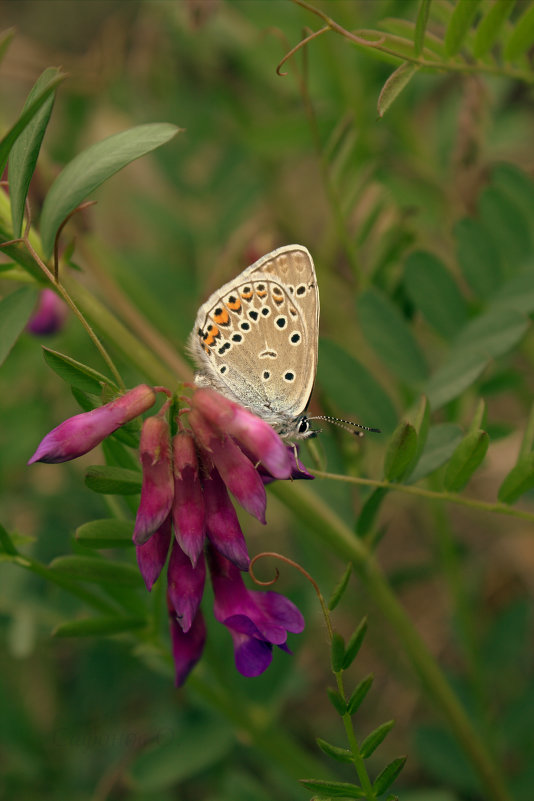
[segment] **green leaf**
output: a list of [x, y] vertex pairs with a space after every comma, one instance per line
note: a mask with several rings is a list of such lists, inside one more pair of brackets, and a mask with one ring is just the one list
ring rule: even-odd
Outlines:
[[4, 58], [10, 44], [15, 34], [15, 28], [10, 28], [3, 31], [0, 35], [0, 64]]
[[100, 185], [122, 168], [172, 139], [181, 129], [167, 123], [155, 123], [135, 127], [109, 137], [89, 147], [73, 159], [62, 171], [51, 186], [44, 203], [41, 218], [41, 233], [43, 249], [46, 258], [50, 257], [53, 251], [56, 234], [66, 217]]
[[417, 448], [413, 462], [408, 469], [406, 475], [410, 474], [418, 463], [426, 444], [430, 423], [430, 406], [426, 396], [422, 395], [417, 406], [413, 407], [407, 414], [408, 421], [414, 426], [417, 436]]
[[459, 334], [454, 344], [454, 351], [460, 358], [471, 352], [472, 353], [486, 359], [499, 357], [503, 355], [514, 347], [523, 337], [529, 326], [529, 319], [513, 310], [494, 306], [475, 318], [467, 324]]
[[380, 428], [384, 432], [392, 431], [396, 425], [397, 415], [389, 396], [364, 366], [337, 344], [324, 338], [320, 338], [319, 349], [318, 381], [331, 398], [335, 399], [345, 413], [358, 419], [365, 424]]
[[402, 770], [406, 761], [407, 757], [400, 757], [390, 762], [379, 775], [373, 784], [373, 789], [376, 794], [379, 795], [383, 793], [391, 786]]
[[389, 481], [400, 481], [406, 474], [408, 470], [413, 464], [417, 448], [417, 435], [413, 426], [407, 422], [401, 422], [391, 438], [385, 455], [384, 472], [385, 478]]
[[343, 716], [347, 710], [347, 706], [344, 700], [337, 690], [330, 687], [327, 687], [327, 694], [330, 701], [340, 716]]
[[331, 646], [331, 660], [332, 670], [337, 674], [342, 668], [345, 652], [345, 647], [344, 638], [338, 632], [334, 632], [332, 637]]
[[424, 391], [428, 397], [432, 409], [436, 410], [460, 395], [463, 391], [472, 386], [488, 364], [489, 358], [469, 349], [467, 351], [453, 350], [446, 361], [432, 376], [425, 384]]
[[425, 38], [425, 34], [429, 15], [431, 0], [420, 0], [416, 21], [414, 44], [415, 55], [419, 56], [423, 48]]
[[364, 617], [349, 639], [345, 652], [342, 668], [345, 670], [352, 664], [358, 653], [364, 640], [367, 630], [367, 617]]
[[420, 460], [412, 475], [410, 477], [410, 483], [414, 483], [433, 472], [445, 463], [449, 459], [462, 438], [462, 433], [460, 427], [453, 423], [444, 423], [430, 427], [426, 445]]
[[361, 744], [360, 749], [360, 753], [364, 758], [368, 758], [384, 740], [395, 724], [393, 719], [382, 724], [367, 736]]
[[52, 632], [52, 636], [63, 637], [107, 636], [125, 633], [143, 628], [147, 626], [147, 620], [143, 618], [131, 617], [121, 616], [97, 617], [90, 617], [66, 622], [58, 625]]
[[24, 329], [35, 307], [39, 291], [32, 287], [21, 287], [0, 300], [0, 365], [5, 361], [17, 339]]
[[499, 501], [508, 504], [512, 504], [522, 495], [534, 487], [534, 453], [529, 453], [521, 459], [518, 462], [505, 478], [500, 487], [498, 494]]
[[325, 754], [340, 762], [348, 763], [352, 761], [352, 754], [350, 750], [346, 748], [335, 746], [320, 738], [316, 738], [317, 745]]
[[505, 46], [503, 55], [505, 60], [514, 61], [528, 50], [534, 42], [534, 6], [529, 5], [514, 26]]
[[0, 550], [4, 553], [12, 556], [16, 556], [18, 552], [13, 542], [11, 537], [5, 528], [0, 523]]
[[386, 80], [380, 92], [377, 104], [378, 115], [381, 119], [392, 104], [408, 84], [414, 75], [419, 70], [419, 65], [409, 62], [403, 62]]
[[352, 571], [352, 563], [349, 562], [340, 580], [334, 589], [329, 599], [328, 606], [329, 611], [333, 611], [337, 606], [341, 599], [347, 587]]
[[121, 495], [132, 495], [137, 494], [141, 491], [142, 477], [140, 472], [119, 467], [104, 465], [96, 465], [88, 468], [85, 477], [85, 482], [87, 487], [100, 494]]
[[526, 173], [515, 165], [508, 163], [500, 163], [495, 165], [492, 171], [492, 184], [499, 190], [503, 192], [519, 207], [526, 218], [530, 226], [534, 225], [534, 183]]
[[43, 347], [43, 355], [49, 367], [70, 385], [76, 387], [84, 392], [95, 395], [100, 395], [104, 386], [112, 387], [118, 393], [118, 387], [112, 380], [90, 367], [68, 356], [51, 349]]
[[109, 582], [130, 586], [139, 586], [143, 583], [138, 569], [135, 565], [89, 556], [62, 556], [53, 560], [49, 566], [54, 572], [64, 574], [73, 579], [105, 584]]
[[358, 684], [352, 694], [347, 704], [347, 711], [351, 716], [355, 713], [365, 698], [371, 687], [374, 680], [373, 674], [370, 674]]
[[509, 275], [518, 272], [520, 268], [528, 264], [532, 257], [532, 242], [530, 229], [521, 208], [512, 200], [508, 194], [495, 186], [489, 186], [481, 193], [478, 203], [478, 210], [481, 221], [486, 230], [490, 243], [493, 242], [500, 255], [505, 275]]
[[415, 306], [419, 308], [428, 323], [446, 339], [452, 339], [463, 326], [467, 318], [467, 306], [455, 280], [440, 260], [432, 254], [424, 251], [415, 251], [408, 256], [405, 263], [404, 280], [408, 293]]
[[447, 466], [444, 477], [444, 485], [445, 489], [451, 492], [459, 492], [464, 488], [485, 457], [489, 444], [489, 437], [486, 431], [479, 430], [471, 432], [462, 440], [453, 453]]
[[[43, 139], [51, 114], [56, 92], [52, 92], [15, 142], [9, 156], [9, 185], [13, 226], [13, 235], [16, 239], [21, 235], [26, 198], [31, 178], [33, 174]], [[60, 71], [56, 68], [47, 68], [37, 80], [30, 92], [23, 108], [23, 112], [27, 110], [43, 89], [47, 87], [51, 80], [60, 75]]]
[[478, 59], [486, 55], [496, 42], [515, 4], [515, 0], [495, 0], [479, 23], [476, 30], [473, 47], [473, 55]]
[[486, 298], [498, 288], [502, 279], [502, 269], [499, 253], [488, 236], [486, 229], [479, 220], [465, 218], [457, 223], [454, 228], [454, 233], [457, 243], [457, 259], [465, 280], [477, 297]]
[[0, 175], [3, 173], [10, 153], [13, 146], [20, 135], [42, 107], [59, 84], [67, 76], [57, 71], [54, 77], [50, 79], [48, 85], [42, 87], [40, 93], [36, 96], [32, 102], [21, 114], [17, 120], [4, 136], [0, 142]]
[[477, 12], [481, 0], [457, 0], [445, 35], [445, 49], [448, 56], [455, 55], [460, 49], [469, 31]]
[[363, 505], [357, 520], [356, 529], [358, 536], [363, 537], [369, 533], [375, 522], [379, 510], [384, 499], [389, 491], [387, 488], [377, 487], [371, 493]]
[[358, 297], [357, 310], [361, 328], [364, 336], [381, 360], [391, 371], [395, 375], [407, 384], [418, 383], [427, 376], [427, 367], [422, 353], [407, 323], [395, 305], [384, 295], [376, 289], [370, 289], [365, 291]]
[[316, 779], [299, 779], [299, 783], [308, 789], [319, 793], [324, 796], [330, 797], [353, 798], [361, 799], [366, 797], [366, 793], [358, 786], [350, 783], [336, 781]]
[[92, 548], [103, 548], [130, 547], [133, 545], [132, 538], [134, 526], [134, 521], [113, 518], [107, 518], [90, 521], [77, 528], [75, 535], [77, 541], [84, 546]]

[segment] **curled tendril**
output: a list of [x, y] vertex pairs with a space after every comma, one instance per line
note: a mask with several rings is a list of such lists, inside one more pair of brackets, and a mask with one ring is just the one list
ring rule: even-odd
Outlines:
[[286, 72], [281, 72], [280, 70], [284, 63], [290, 59], [297, 51], [306, 45], [311, 41], [327, 31], [331, 30], [331, 26], [327, 25], [320, 29], [311, 33], [303, 39], [296, 45], [287, 52], [276, 68], [276, 72], [281, 78], [289, 74]]
[[276, 552], [263, 552], [258, 554], [251, 560], [248, 571], [251, 578], [258, 586], [271, 586], [277, 582], [279, 577], [279, 570], [275, 567], [275, 577], [267, 581], [261, 581], [256, 576], [253, 569], [256, 562], [260, 559], [266, 557], [272, 557], [281, 561], [297, 569], [310, 583], [314, 589], [320, 603], [327, 628], [329, 633], [330, 639], [333, 637], [333, 631], [328, 610], [323, 596], [316, 581], [313, 578], [300, 564], [290, 558]]

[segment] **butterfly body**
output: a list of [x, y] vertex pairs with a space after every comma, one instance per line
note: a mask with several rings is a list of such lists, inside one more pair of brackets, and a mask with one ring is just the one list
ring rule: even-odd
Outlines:
[[198, 368], [194, 378], [197, 385], [212, 388], [232, 400], [244, 406], [273, 426], [282, 437], [291, 441], [312, 435], [305, 413], [313, 387], [317, 366], [319, 311], [319, 296], [313, 260], [307, 249], [300, 245], [289, 245], [277, 249], [261, 258], [219, 289], [200, 308], [188, 343]]

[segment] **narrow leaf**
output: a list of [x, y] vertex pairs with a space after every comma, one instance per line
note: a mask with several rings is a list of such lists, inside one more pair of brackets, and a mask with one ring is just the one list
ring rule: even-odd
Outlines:
[[0, 365], [4, 362], [16, 341], [24, 329], [34, 309], [39, 292], [33, 287], [21, 287], [0, 300]]
[[173, 125], [165, 123], [155, 123], [135, 127], [109, 137], [89, 147], [73, 159], [62, 171], [51, 186], [44, 203], [41, 218], [41, 234], [44, 253], [47, 259], [51, 256], [57, 231], [66, 217], [102, 183], [128, 164], [169, 141], [181, 130]]
[[343, 413], [367, 425], [380, 428], [384, 432], [391, 432], [396, 425], [397, 414], [390, 398], [371, 373], [357, 360], [339, 345], [325, 338], [320, 338], [317, 381], [340, 406]]
[[468, 33], [477, 12], [480, 0], [457, 0], [445, 36], [445, 48], [448, 56], [455, 55], [460, 49]]
[[376, 794], [379, 795], [385, 792], [395, 780], [402, 770], [406, 761], [407, 757], [401, 757], [392, 761], [379, 775], [373, 784], [373, 789]]
[[388, 488], [378, 487], [371, 492], [363, 505], [357, 520], [356, 529], [358, 536], [363, 537], [368, 534], [374, 525], [378, 513], [384, 499], [388, 493]]
[[337, 674], [342, 668], [345, 652], [345, 647], [344, 638], [338, 633], [334, 631], [331, 644], [331, 660], [332, 670]]
[[328, 605], [329, 611], [333, 611], [337, 606], [341, 599], [346, 589], [352, 572], [352, 563], [348, 563], [347, 567], [344, 572], [340, 580], [334, 589], [329, 600]]
[[479, 220], [465, 218], [458, 222], [454, 228], [454, 233], [457, 243], [457, 258], [464, 277], [476, 297], [485, 298], [496, 291], [502, 280], [502, 267], [499, 253], [488, 236], [487, 231]]
[[469, 353], [477, 354], [481, 357], [490, 358], [495, 358], [503, 355], [519, 343], [529, 327], [529, 321], [527, 317], [519, 314], [514, 310], [493, 307], [478, 316], [465, 326], [456, 339], [454, 349], [458, 354], [464, 356]]
[[142, 477], [140, 472], [119, 467], [103, 465], [99, 465], [89, 467], [85, 476], [85, 482], [88, 487], [94, 491], [101, 494], [133, 495], [141, 492]]
[[427, 24], [429, 15], [431, 0], [420, 0], [416, 21], [414, 44], [415, 55], [419, 56], [423, 48]]
[[134, 525], [133, 521], [110, 518], [90, 521], [78, 527], [75, 533], [76, 540], [81, 544], [87, 547], [98, 548], [130, 547], [133, 545], [132, 538]]
[[516, 23], [505, 46], [503, 55], [505, 60], [514, 61], [528, 50], [534, 41], [534, 6], [529, 5]]
[[[14, 144], [9, 156], [9, 184], [14, 238], [20, 237], [24, 214], [25, 202], [31, 178], [33, 174], [43, 139], [51, 115], [55, 94], [54, 90], [31, 120]], [[51, 80], [60, 75], [60, 71], [56, 68], [47, 68], [39, 77], [30, 92], [23, 108], [23, 112], [28, 109], [43, 89], [47, 87]]]
[[0, 35], [0, 63], [2, 62], [12, 40], [15, 34], [15, 28], [10, 28], [3, 31]]
[[521, 459], [507, 475], [502, 483], [498, 493], [498, 497], [501, 502], [508, 504], [513, 504], [522, 495], [534, 487], [534, 453], [531, 453]]
[[419, 68], [419, 65], [409, 62], [403, 62], [388, 78], [385, 82], [380, 92], [377, 104], [378, 117], [382, 118], [386, 112], [402, 91], [403, 91]]
[[517, 272], [524, 266], [528, 265], [532, 257], [532, 237], [530, 227], [521, 207], [505, 192], [496, 186], [489, 186], [481, 194], [478, 200], [478, 208], [480, 219], [485, 229], [489, 240], [499, 252], [504, 275], [509, 276]]
[[496, 42], [515, 4], [515, 0], [494, 0], [493, 5], [491, 5], [486, 14], [477, 26], [473, 47], [473, 55], [478, 59], [487, 54]]
[[359, 296], [357, 304], [357, 311], [360, 324], [364, 336], [382, 361], [391, 371], [395, 375], [407, 384], [419, 383], [427, 374], [427, 368], [424, 357], [406, 321], [396, 306], [392, 303], [390, 299], [376, 289], [370, 289], [365, 291]]
[[347, 706], [344, 699], [341, 696], [338, 691], [330, 687], [327, 688], [327, 693], [330, 701], [340, 716], [343, 716], [347, 710]]
[[323, 796], [331, 797], [350, 798], [355, 798], [360, 799], [366, 797], [366, 793], [358, 786], [350, 783], [326, 780], [314, 779], [299, 779], [299, 783], [310, 790], [318, 792]]
[[352, 664], [358, 653], [365, 637], [367, 630], [367, 617], [364, 617], [349, 639], [345, 652], [344, 660], [342, 665], [343, 669], [347, 669]]
[[414, 426], [417, 436], [417, 447], [413, 462], [409, 467], [406, 473], [406, 477], [411, 473], [418, 463], [426, 444], [430, 423], [430, 405], [426, 396], [422, 395], [417, 406], [411, 409], [407, 416], [409, 421]]
[[486, 431], [477, 430], [469, 433], [457, 447], [451, 457], [444, 475], [444, 486], [446, 490], [453, 492], [459, 492], [464, 488], [485, 457], [489, 444], [489, 437]]
[[370, 674], [359, 683], [353, 692], [347, 704], [347, 711], [351, 716], [355, 713], [365, 698], [371, 687], [374, 680], [374, 676]]
[[480, 429], [485, 425], [486, 415], [486, 404], [484, 398], [480, 398], [475, 411], [473, 418], [469, 427], [469, 432], [476, 431]]
[[429, 380], [425, 384], [423, 389], [429, 400], [432, 409], [436, 410], [457, 397], [469, 387], [471, 387], [484, 370], [489, 361], [489, 356], [482, 355], [476, 350], [466, 350], [456, 349], [451, 351], [445, 363], [439, 367]]
[[64, 574], [73, 579], [105, 584], [109, 582], [130, 586], [138, 586], [143, 583], [138, 568], [134, 565], [95, 557], [83, 556], [63, 556], [55, 559], [51, 562], [49, 567], [55, 572]]
[[4, 553], [12, 556], [16, 556], [18, 552], [13, 542], [11, 537], [5, 528], [0, 523], [0, 550]]
[[104, 386], [110, 387], [117, 392], [118, 388], [113, 381], [94, 369], [76, 360], [71, 357], [48, 348], [43, 347], [43, 355], [49, 367], [70, 385], [87, 393], [95, 395], [100, 395]]
[[401, 422], [391, 438], [385, 455], [384, 472], [385, 478], [389, 481], [399, 481], [404, 477], [408, 469], [413, 463], [417, 448], [417, 435], [413, 426], [407, 422]]
[[15, 142], [40, 109], [47, 101], [50, 96], [59, 84], [66, 76], [59, 72], [50, 81], [47, 86], [42, 87], [40, 92], [29, 106], [22, 112], [20, 116], [14, 124], [4, 136], [0, 142], [0, 175], [3, 173], [11, 150]]
[[423, 251], [414, 251], [407, 257], [404, 270], [404, 281], [410, 298], [423, 315], [428, 323], [442, 336], [447, 339], [452, 339], [463, 326], [467, 319], [467, 306], [455, 280], [442, 262], [433, 254]]
[[451, 423], [444, 423], [430, 427], [426, 445], [420, 460], [412, 475], [410, 477], [410, 483], [414, 483], [433, 472], [447, 462], [462, 438], [462, 431], [458, 425]]
[[364, 758], [368, 758], [384, 740], [393, 727], [395, 722], [393, 719], [382, 724], [378, 727], [365, 738], [360, 747], [360, 753]]
[[320, 738], [316, 738], [317, 745], [323, 752], [337, 761], [347, 763], [352, 761], [352, 754], [350, 750], [346, 748], [335, 746]]
[[148, 621], [143, 618], [119, 616], [111, 617], [106, 617], [102, 616], [69, 621], [58, 625], [52, 632], [52, 636], [64, 637], [109, 636], [128, 632], [146, 627]]

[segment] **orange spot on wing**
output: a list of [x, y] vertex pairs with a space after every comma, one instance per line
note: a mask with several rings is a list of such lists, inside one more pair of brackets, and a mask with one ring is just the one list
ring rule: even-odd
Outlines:
[[249, 292], [243, 292], [241, 293], [241, 297], [242, 299], [247, 301], [251, 299], [253, 296], [253, 292], [251, 291], [247, 291]]
[[213, 314], [213, 319], [217, 324], [222, 325], [227, 325], [229, 322], [229, 315], [227, 310], [223, 307], [218, 314]]
[[234, 303], [227, 301], [227, 307], [232, 311], [239, 311], [241, 308], [241, 302], [239, 298], [237, 298]]
[[256, 293], [259, 298], [262, 298], [266, 296], [267, 295], [267, 291], [265, 290], [257, 290]]

